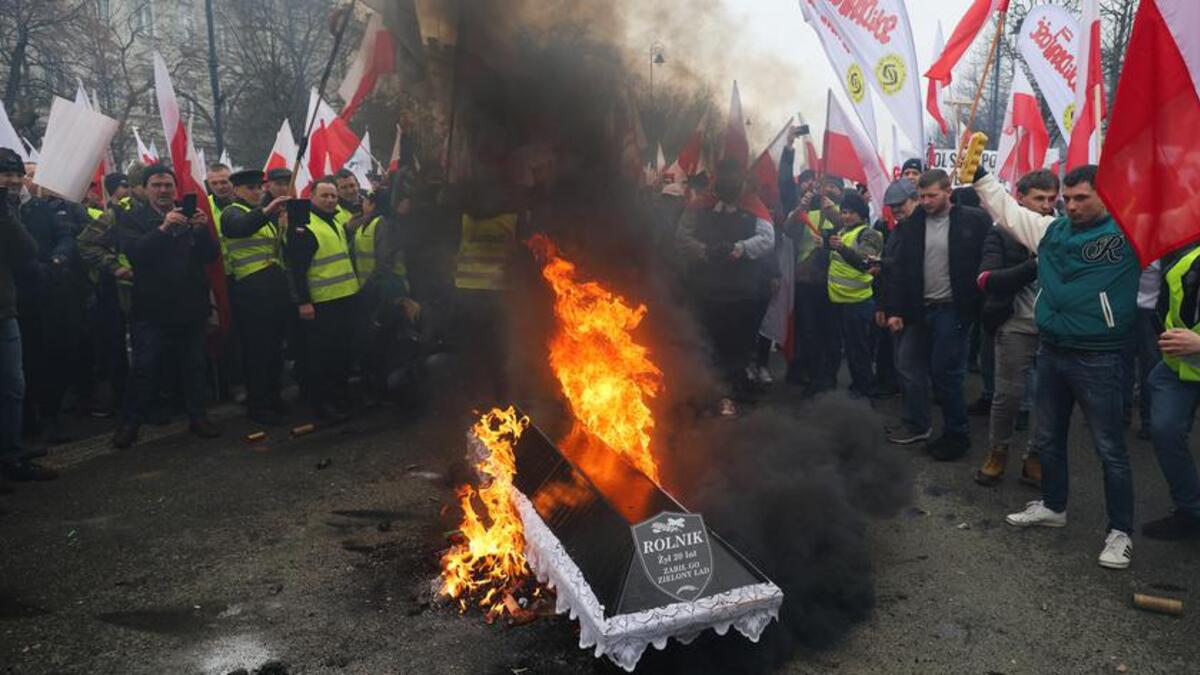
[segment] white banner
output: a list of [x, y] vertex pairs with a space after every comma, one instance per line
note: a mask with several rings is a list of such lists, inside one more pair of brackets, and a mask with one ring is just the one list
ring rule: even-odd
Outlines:
[[[941, 169], [951, 174], [952, 179], [957, 180], [957, 150], [950, 148], [932, 150], [932, 156], [925, 158], [931, 161], [928, 169]], [[985, 150], [981, 162], [982, 167], [991, 174], [996, 175], [998, 160], [998, 151]]]
[[1062, 137], [1069, 138], [1073, 124], [1075, 91], [1077, 70], [1076, 57], [1080, 36], [1079, 20], [1072, 12], [1060, 6], [1052, 5], [1038, 5], [1029, 12], [1024, 21], [1017, 42], [1018, 49], [1027, 64], [1043, 97], [1048, 104]]
[[81, 201], [118, 128], [117, 121], [76, 103], [55, 96], [52, 103], [41, 152], [41, 161], [35, 180], [36, 184], [71, 201]]
[[923, 108], [920, 77], [909, 19], [903, 0], [873, 0], [866, 2], [855, 0], [801, 0], [810, 4], [814, 14], [832, 25], [834, 30], [844, 38], [867, 81], [880, 97], [898, 123], [901, 131], [915, 147], [925, 147]]
[[800, 0], [800, 7], [805, 20], [816, 32], [845, 93], [873, 144], [878, 148], [877, 127], [873, 106], [866, 75], [855, 59], [848, 42], [845, 37], [839, 34], [835, 25], [821, 18], [812, 0]]

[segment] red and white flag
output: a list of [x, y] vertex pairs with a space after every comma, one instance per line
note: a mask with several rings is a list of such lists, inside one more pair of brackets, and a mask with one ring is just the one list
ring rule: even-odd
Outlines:
[[[163, 124], [164, 136], [167, 140], [169, 152], [169, 160], [176, 176], [177, 192], [179, 198], [193, 193], [197, 198], [197, 205], [207, 216], [210, 235], [217, 241], [216, 224], [204, 186], [205, 169], [185, 127], [166, 63], [162, 56], [156, 52], [153, 56], [156, 97]], [[215, 336], [217, 342], [228, 332], [230, 325], [230, 306], [222, 260], [218, 259], [205, 268], [217, 311], [217, 329]], [[210, 351], [216, 351], [216, 342], [209, 342]]]
[[380, 14], [372, 12], [355, 58], [349, 67], [338, 91], [345, 104], [340, 116], [346, 120], [350, 120], [361, 104], [372, 93], [380, 76], [396, 72], [396, 48], [395, 41], [386, 27]]
[[707, 171], [704, 158], [705, 133], [708, 117], [707, 111], [702, 117], [693, 131], [686, 140], [678, 155], [676, 160], [668, 170], [669, 173], [674, 173], [676, 169], [682, 171], [682, 177], [690, 177]]
[[[794, 172], [797, 176], [805, 170], [811, 170], [815, 172], [820, 172], [822, 168], [820, 157], [810, 132], [806, 132], [799, 137], [803, 147], [803, 157], [798, 152], [794, 161]], [[802, 113], [797, 113], [796, 119], [798, 126], [808, 129], [808, 125]]]
[[794, 118], [789, 118], [786, 124], [782, 127], [773, 140], [762, 152], [750, 167], [749, 172], [750, 180], [754, 182], [756, 192], [761, 200], [770, 210], [777, 211], [781, 206], [781, 200], [779, 188], [779, 171], [780, 161], [784, 150], [787, 146], [787, 135], [793, 124]]
[[823, 152], [825, 173], [854, 181], [866, 185], [870, 193], [870, 200], [877, 214], [882, 212], [884, 194], [890, 182], [884, 165], [864, 131], [859, 128], [845, 111], [830, 90], [827, 101], [827, 117]]
[[732, 89], [731, 99], [726, 128], [723, 139], [720, 160], [731, 159], [737, 161], [741, 167], [746, 167], [749, 160], [749, 146], [737, 82], [734, 81]]
[[[949, 134], [948, 125], [941, 111], [943, 100], [943, 91], [945, 87], [937, 80], [930, 79], [928, 83], [926, 102], [926, 108], [932, 118], [937, 122], [942, 134]], [[938, 21], [933, 56], [935, 60], [945, 51], [945, 42], [941, 22]]]
[[401, 163], [402, 143], [403, 133], [401, 125], [396, 124], [396, 134], [387, 169], [388, 173], [399, 171]]
[[298, 150], [290, 125], [289, 120], [285, 118], [278, 132], [264, 168], [264, 172], [282, 168], [290, 170], [295, 163]]
[[139, 160], [144, 164], [147, 165], [157, 162], [159, 159], [156, 153], [152, 152], [144, 143], [137, 128], [133, 129]]
[[1037, 97], [1023, 69], [1018, 65], [1015, 69], [1010, 98], [1003, 125], [998, 149], [999, 177], [1013, 185], [1025, 174], [1040, 168], [1044, 165], [1046, 153], [1049, 146], [1049, 136]]
[[[1074, 123], [1072, 127], [1067, 159], [1067, 171], [1079, 166], [1098, 163], [1100, 152], [1100, 125], [1105, 113], [1105, 102], [1101, 56], [1101, 30], [1098, 0], [1084, 0], [1082, 7], [1081, 28], [1082, 32], [1075, 60], [1077, 69], [1074, 110]], [[1193, 30], [1200, 29], [1197, 24], [1187, 27]]]
[[320, 99], [314, 87], [311, 93], [305, 127], [312, 129], [307, 149], [301, 163], [307, 170], [311, 180], [303, 183], [297, 180], [297, 188], [302, 191], [313, 181], [341, 169], [355, 153], [360, 144], [360, 140], [349, 127], [345, 119], [338, 116], [326, 102]]
[[1111, 212], [1129, 238], [1144, 265], [1172, 251], [1200, 239], [1200, 159], [1196, 139], [1200, 138], [1200, 29], [1200, 4], [1192, 0], [1142, 0], [1136, 15], [1114, 103], [1096, 187]]
[[962, 57], [969, 48], [983, 27], [994, 14], [1007, 12], [1011, 0], [975, 0], [957, 25], [944, 49], [933, 65], [925, 72], [925, 77], [939, 83], [944, 87], [949, 86], [952, 80], [952, 71]]

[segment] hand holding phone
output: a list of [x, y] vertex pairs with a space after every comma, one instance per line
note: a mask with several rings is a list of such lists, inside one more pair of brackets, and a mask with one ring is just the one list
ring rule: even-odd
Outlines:
[[193, 193], [191, 194], [184, 195], [181, 201], [181, 208], [184, 216], [189, 219], [196, 213], [197, 207], [197, 195]]

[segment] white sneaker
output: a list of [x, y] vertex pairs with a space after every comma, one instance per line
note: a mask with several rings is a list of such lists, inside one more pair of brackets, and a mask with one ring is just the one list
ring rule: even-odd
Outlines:
[[1126, 569], [1131, 565], [1132, 549], [1132, 542], [1130, 537], [1127, 533], [1116, 530], [1111, 530], [1105, 539], [1105, 546], [1099, 557], [1100, 566], [1111, 569]]
[[758, 381], [763, 384], [773, 384], [773, 378], [769, 371], [766, 367], [759, 367], [757, 373]]
[[723, 398], [718, 403], [718, 413], [721, 417], [730, 418], [736, 417], [738, 413], [736, 406], [732, 400], [728, 398]]
[[1028, 502], [1026, 508], [1021, 512], [1010, 514], [1006, 517], [1006, 523], [1016, 527], [1031, 527], [1035, 526], [1052, 527], [1064, 527], [1067, 522], [1066, 511], [1059, 513], [1045, 507], [1042, 500]]

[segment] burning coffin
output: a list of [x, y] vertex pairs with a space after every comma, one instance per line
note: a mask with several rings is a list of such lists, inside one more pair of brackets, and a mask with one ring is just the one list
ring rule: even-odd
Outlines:
[[[691, 513], [608, 446], [580, 429], [556, 446], [538, 429], [530, 425], [512, 446], [514, 466], [510, 496], [523, 525], [527, 565], [540, 581], [556, 589], [558, 614], [567, 612], [581, 623], [580, 645], [632, 672], [649, 643], [662, 650], [670, 637], [687, 644], [708, 627], [723, 635], [732, 627], [754, 642], [773, 618], [777, 618], [783, 593], [745, 558], [705, 526], [702, 515]], [[474, 434], [469, 436], [475, 466], [482, 466], [489, 450]]]

